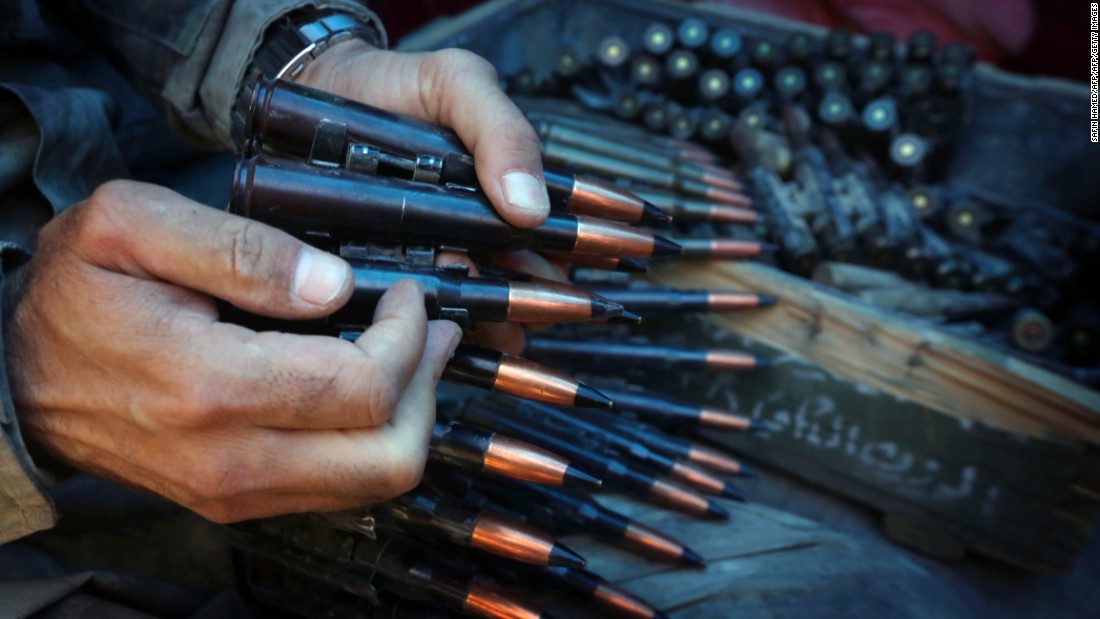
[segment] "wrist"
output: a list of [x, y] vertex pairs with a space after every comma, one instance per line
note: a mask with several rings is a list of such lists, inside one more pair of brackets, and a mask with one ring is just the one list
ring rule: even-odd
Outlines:
[[245, 140], [245, 121], [256, 84], [265, 79], [296, 79], [318, 59], [328, 55], [332, 48], [356, 41], [385, 46], [385, 36], [379, 24], [372, 20], [362, 21], [353, 15], [337, 11], [304, 10], [289, 14], [271, 25], [264, 34], [262, 42], [255, 53], [239, 87], [236, 102], [232, 109], [230, 123], [231, 135], [239, 147]]

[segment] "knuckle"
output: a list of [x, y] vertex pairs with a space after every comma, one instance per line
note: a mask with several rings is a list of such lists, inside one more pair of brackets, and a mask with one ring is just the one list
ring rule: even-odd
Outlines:
[[449, 72], [474, 73], [479, 73], [489, 77], [493, 80], [497, 80], [497, 72], [494, 66], [479, 55], [464, 49], [454, 48], [448, 48], [434, 53], [432, 60], [436, 64], [436, 68]]
[[423, 476], [426, 462], [426, 449], [421, 449], [414, 453], [404, 453], [387, 468], [386, 478], [381, 485], [388, 498], [392, 498], [411, 491], [419, 485]]
[[245, 219], [233, 218], [226, 221], [219, 229], [222, 242], [219, 246], [224, 248], [225, 256], [228, 261], [227, 270], [230, 277], [238, 284], [245, 284], [259, 278], [263, 278], [271, 271], [273, 247], [266, 229], [260, 223]]
[[255, 479], [250, 467], [245, 466], [241, 458], [231, 451], [224, 451], [220, 453], [208, 454], [197, 465], [193, 467], [184, 482], [186, 490], [199, 504], [212, 504], [229, 502], [233, 498], [254, 490], [256, 486]]
[[131, 208], [132, 193], [137, 185], [129, 181], [113, 180], [100, 185], [83, 204], [78, 207], [78, 241], [82, 244], [108, 244], [118, 238], [126, 229], [125, 220]]

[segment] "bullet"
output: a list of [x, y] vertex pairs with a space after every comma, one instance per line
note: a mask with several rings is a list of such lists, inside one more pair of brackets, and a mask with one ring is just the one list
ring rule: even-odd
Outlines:
[[621, 314], [622, 306], [567, 285], [555, 282], [516, 282], [484, 277], [471, 277], [454, 268], [418, 267], [402, 263], [347, 258], [355, 278], [351, 300], [331, 318], [342, 324], [371, 324], [376, 306], [384, 293], [398, 281], [408, 278], [416, 280], [423, 290], [428, 319], [450, 319], [467, 328], [477, 321], [532, 323], [550, 323], [587, 321]]
[[842, 92], [847, 89], [848, 78], [847, 77], [847, 71], [843, 65], [836, 62], [828, 61], [817, 64], [814, 69], [813, 76], [813, 80], [819, 90], [823, 92]]
[[693, 51], [683, 48], [676, 48], [665, 57], [662, 75], [664, 79], [664, 93], [680, 101], [691, 102], [697, 95], [696, 87], [700, 68], [700, 63], [698, 57]]
[[562, 583], [570, 589], [597, 603], [615, 616], [627, 619], [667, 619], [666, 615], [653, 607], [644, 600], [607, 581], [598, 575], [587, 570], [553, 567], [544, 569], [543, 573]]
[[643, 48], [650, 54], [657, 56], [662, 56], [669, 52], [676, 43], [676, 36], [670, 27], [662, 23], [651, 23], [646, 29], [643, 35]]
[[1031, 353], [1042, 353], [1051, 347], [1055, 340], [1053, 323], [1045, 314], [1033, 308], [1024, 308], [1017, 311], [1011, 319], [1010, 334], [1011, 342], [1016, 348]]
[[543, 531], [487, 510], [472, 509], [449, 499], [438, 493], [422, 489], [402, 496], [395, 500], [377, 505], [370, 509], [384, 526], [391, 526], [404, 533], [429, 532], [443, 537], [453, 543], [524, 563], [543, 566], [583, 567], [586, 563], [584, 559]]
[[896, 104], [892, 98], [880, 98], [871, 101], [865, 106], [861, 114], [862, 123], [865, 129], [872, 134], [881, 134], [889, 132], [894, 129], [898, 121]]
[[[543, 156], [548, 160], [600, 175], [628, 179], [670, 189], [674, 189], [722, 202], [735, 205], [744, 201], [744, 196], [736, 192], [741, 188], [740, 184], [730, 182], [727, 178], [706, 170], [686, 168], [680, 168], [679, 173], [666, 169], [654, 168], [608, 156], [553, 142], [543, 143]], [[661, 117], [666, 124], [669, 119], [666, 112], [662, 108]], [[722, 182], [724, 187], [710, 184]], [[683, 174], [690, 174], [696, 178], [687, 177]]]
[[840, 62], [847, 62], [851, 55], [851, 51], [853, 46], [853, 33], [844, 29], [834, 29], [829, 31], [824, 44], [824, 54], [827, 59]]
[[778, 62], [779, 51], [776, 45], [771, 41], [767, 39], [758, 38], [750, 41], [748, 47], [748, 53], [749, 59], [752, 65], [764, 71], [770, 72]]
[[583, 419], [566, 411], [538, 404], [520, 403], [514, 407], [514, 413], [529, 423], [536, 424], [560, 437], [616, 451], [623, 456], [651, 467], [657, 471], [705, 493], [744, 501], [743, 495], [733, 486], [691, 464], [674, 460], [663, 454], [649, 449], [646, 445], [615, 433], [593, 421]]
[[864, 300], [879, 306], [905, 312], [917, 316], [947, 322], [954, 322], [995, 317], [1019, 308], [1021, 301], [1015, 298], [1000, 294], [971, 292], [943, 289], [929, 289], [915, 285], [886, 289], [873, 289], [861, 291], [858, 296]]
[[701, 567], [706, 564], [698, 553], [671, 537], [644, 525], [616, 511], [606, 508], [586, 495], [547, 487], [509, 482], [488, 484], [483, 480], [459, 477], [466, 487], [472, 486], [494, 499], [527, 514], [540, 526], [595, 535], [603, 540], [620, 544], [630, 551], [660, 561]]
[[634, 273], [644, 273], [648, 271], [648, 264], [643, 260], [631, 258], [617, 258], [584, 254], [577, 254], [547, 251], [542, 251], [541, 254], [548, 259], [587, 268]]
[[910, 187], [908, 197], [912, 206], [922, 219], [929, 219], [939, 214], [944, 206], [939, 194], [933, 186], [927, 185], [917, 185]]
[[585, 62], [577, 52], [571, 46], [565, 46], [559, 50], [554, 59], [554, 75], [568, 83], [574, 80], [583, 70], [585, 66]]
[[611, 402], [604, 395], [567, 375], [542, 365], [495, 350], [463, 342], [459, 346], [444, 370], [443, 377], [449, 380], [525, 399], [529, 399], [555, 405], [600, 408], [610, 408]]
[[708, 49], [710, 57], [719, 62], [732, 60], [741, 51], [743, 42], [741, 36], [733, 29], [724, 28], [715, 31], [711, 37]]
[[774, 296], [746, 292], [724, 291], [691, 290], [660, 287], [636, 287], [630, 288], [594, 287], [593, 292], [621, 304], [628, 310], [644, 316], [707, 312], [728, 312], [759, 308], [773, 305], [777, 302]]
[[646, 105], [642, 113], [642, 124], [649, 130], [656, 133], [664, 132], [667, 126], [668, 119], [663, 100], [659, 99], [652, 99]]
[[745, 67], [738, 70], [732, 77], [732, 91], [735, 98], [739, 105], [742, 106], [758, 98], [766, 85], [766, 81], [762, 73], [757, 69], [753, 67]]
[[625, 91], [617, 98], [613, 108], [613, 112], [616, 117], [622, 120], [634, 121], [638, 119], [643, 110], [643, 103], [639, 93], [631, 91]]
[[728, 96], [731, 85], [731, 80], [729, 74], [724, 70], [717, 68], [712, 68], [704, 71], [699, 75], [697, 88], [699, 101], [705, 104], [717, 102]]
[[750, 258], [758, 256], [765, 252], [772, 251], [776, 248], [772, 244], [755, 241], [746, 241], [734, 239], [717, 239], [679, 238], [675, 241], [681, 248], [680, 258], [693, 259], [724, 260], [734, 260]]
[[654, 88], [662, 85], [662, 63], [654, 56], [647, 54], [638, 54], [631, 59], [630, 70], [630, 81], [633, 86], [639, 89]]
[[[696, 112], [693, 108], [687, 108], [676, 106], [674, 110], [670, 110], [668, 117], [669, 118], [667, 132], [674, 138], [686, 140], [694, 139], [698, 129], [698, 122]], [[668, 105], [675, 105], [671, 101]]]
[[928, 151], [927, 141], [912, 133], [902, 133], [892, 139], [889, 149], [889, 155], [891, 161], [900, 173], [906, 173], [916, 170], [924, 161]]
[[234, 182], [231, 210], [236, 213], [294, 232], [328, 233], [337, 240], [428, 243], [495, 253], [527, 248], [629, 257], [676, 254], [679, 247], [646, 231], [587, 216], [554, 212], [536, 229], [521, 229], [503, 221], [485, 196], [480, 193], [416, 182], [360, 174], [337, 169], [326, 169], [263, 155], [239, 161]]
[[907, 52], [907, 61], [910, 63], [930, 63], [933, 59], [937, 44], [937, 39], [934, 33], [927, 31], [917, 31], [912, 33], [908, 41]]
[[354, 560], [360, 566], [375, 570], [370, 583], [383, 590], [418, 599], [429, 599], [447, 608], [485, 619], [545, 619], [548, 615], [500, 586], [487, 582], [481, 576], [465, 574], [444, 564], [429, 551], [397, 537], [380, 536], [376, 541], [359, 535], [354, 550]]
[[601, 66], [607, 69], [617, 69], [624, 66], [627, 61], [630, 57], [630, 48], [626, 41], [620, 37], [616, 36], [610, 36], [603, 39], [598, 45], [596, 57]]
[[758, 475], [756, 471], [726, 453], [689, 440], [667, 434], [656, 427], [639, 420], [623, 418], [609, 413], [598, 413], [587, 417], [594, 422], [622, 434], [670, 457], [687, 460], [719, 472], [748, 477], [754, 477]]
[[480, 579], [476, 579], [467, 590], [462, 610], [466, 613], [475, 617], [484, 617], [490, 619], [552, 619], [550, 615], [519, 599], [499, 585]]
[[525, 356], [563, 366], [618, 371], [625, 368], [643, 368], [655, 370], [701, 370], [734, 372], [761, 368], [768, 365], [768, 361], [749, 354], [729, 350], [681, 348], [677, 347], [623, 343], [603, 341], [568, 341], [555, 338], [529, 337], [526, 343]]
[[863, 64], [859, 72], [859, 97], [864, 101], [871, 99], [882, 94], [887, 88], [893, 76], [893, 67], [884, 63], [876, 61], [870, 61]]
[[738, 204], [715, 203], [682, 196], [672, 191], [645, 185], [632, 185], [630, 190], [669, 214], [675, 219], [684, 219], [690, 221], [708, 219], [712, 212], [717, 214], [713, 219], [716, 223], [755, 223], [759, 218], [759, 214], [749, 209], [753, 201], [747, 196], [741, 195]]
[[[323, 160], [338, 164], [343, 163], [349, 144], [367, 144], [391, 155], [414, 162], [411, 180], [479, 187], [472, 157], [456, 134], [448, 129], [289, 82], [280, 81], [257, 84], [246, 130], [247, 135], [259, 136], [265, 148], [272, 148], [283, 154], [313, 159], [317, 156], [315, 142], [321, 126], [335, 131], [333, 153], [327, 153]], [[552, 204], [568, 208], [573, 196], [575, 177], [571, 171], [545, 167], [544, 177]], [[600, 196], [605, 199], [609, 196], [606, 191]]]
[[837, 130], [843, 130], [850, 122], [853, 116], [854, 112], [851, 102], [848, 98], [841, 94], [836, 92], [827, 92], [821, 100], [818, 107], [818, 118], [824, 124]]
[[803, 69], [796, 66], [786, 66], [777, 71], [773, 81], [775, 93], [780, 101], [788, 102], [798, 100], [805, 91], [807, 84], [807, 78]]
[[787, 57], [790, 62], [799, 65], [807, 65], [817, 52], [816, 47], [817, 47], [815, 38], [804, 32], [793, 32], [787, 37], [786, 44]]
[[464, 420], [499, 429], [566, 455], [587, 469], [597, 472], [605, 481], [648, 501], [679, 511], [699, 517], [726, 519], [730, 515], [723, 507], [692, 490], [669, 481], [640, 472], [623, 464], [618, 460], [584, 449], [571, 441], [546, 432], [539, 431], [513, 418], [514, 410], [506, 406], [498, 407], [504, 410], [491, 410], [486, 406], [479, 406], [475, 410], [465, 409], [461, 415]]
[[869, 38], [868, 53], [868, 58], [880, 62], [892, 64], [896, 62], [897, 58], [897, 41], [895, 37], [892, 33], [884, 31], [878, 31], [871, 33]]
[[726, 142], [734, 121], [731, 116], [720, 109], [712, 108], [705, 111], [699, 120], [698, 135], [701, 140], [705, 142], [718, 144]]
[[677, 41], [679, 45], [685, 48], [695, 50], [705, 46], [710, 36], [710, 32], [709, 27], [706, 22], [701, 19], [694, 17], [687, 17], [681, 21], [677, 29]]
[[911, 99], [917, 99], [925, 96], [930, 92], [934, 78], [932, 70], [926, 65], [920, 64], [906, 64], [900, 69], [899, 82], [900, 82], [898, 90], [901, 96]]
[[810, 207], [809, 215], [810, 225], [825, 258], [830, 260], [845, 261], [851, 259], [856, 250], [856, 235], [850, 220], [848, 210], [835, 189], [835, 183], [822, 152], [814, 146], [808, 144], [798, 149], [795, 154], [793, 163], [794, 177], [802, 189], [804, 196]]
[[702, 407], [671, 399], [666, 396], [620, 388], [604, 387], [614, 403], [613, 410], [633, 412], [647, 417], [668, 420], [676, 420], [710, 428], [743, 432], [750, 431], [752, 427], [752, 420], [731, 412], [709, 407]]
[[465, 425], [451, 422], [435, 424], [429, 450], [429, 458], [463, 468], [533, 483], [558, 486], [581, 486], [597, 488], [602, 484], [600, 480], [570, 465], [568, 460], [558, 455], [523, 441]]

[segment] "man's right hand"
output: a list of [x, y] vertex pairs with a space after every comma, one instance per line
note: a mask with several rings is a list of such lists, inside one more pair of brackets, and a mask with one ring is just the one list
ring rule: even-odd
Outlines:
[[351, 270], [341, 259], [309, 247], [278, 230], [203, 206], [161, 187], [118, 180], [103, 186], [86, 202], [62, 213], [40, 232], [38, 252], [27, 266], [24, 295], [8, 321], [5, 352], [14, 402], [25, 436], [75, 467], [165, 496], [215, 521], [225, 522], [284, 513], [345, 508], [386, 499], [411, 489], [420, 480], [434, 417], [434, 387], [461, 334], [453, 322], [426, 321], [420, 288], [413, 281], [400, 282], [382, 298], [372, 327], [354, 344], [329, 337], [257, 332], [218, 320], [214, 297], [251, 312], [292, 320], [324, 317], [348, 301], [352, 286]]

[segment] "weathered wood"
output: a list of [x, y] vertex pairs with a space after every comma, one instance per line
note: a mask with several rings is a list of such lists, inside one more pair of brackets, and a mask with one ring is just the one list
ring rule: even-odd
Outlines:
[[1100, 443], [1100, 395], [1062, 377], [1017, 360], [1005, 354], [884, 311], [761, 264], [743, 263], [681, 264], [654, 270], [649, 277], [657, 282], [684, 287], [751, 290], [776, 295], [783, 301], [770, 311], [727, 314], [714, 319], [719, 326], [757, 339], [826, 368], [832, 373], [962, 419], [980, 421], [994, 427], [1039, 438], [1054, 432], [1069, 439]]

